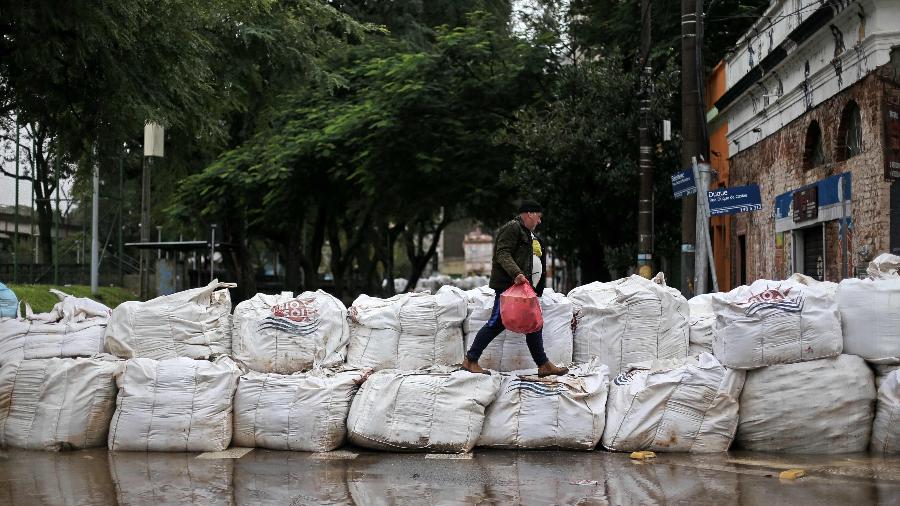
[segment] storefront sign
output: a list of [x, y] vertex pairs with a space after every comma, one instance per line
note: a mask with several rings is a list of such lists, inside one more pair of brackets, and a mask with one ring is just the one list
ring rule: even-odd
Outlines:
[[679, 199], [696, 193], [697, 190], [692, 168], [685, 171], [677, 173], [671, 176], [672, 185], [674, 198]]
[[812, 186], [801, 190], [795, 191], [793, 195], [793, 222], [799, 222], [811, 220], [818, 218], [818, 186]]
[[759, 185], [748, 185], [738, 187], [726, 188], [708, 192], [710, 216], [733, 214], [744, 212], [756, 211], [761, 209], [761, 201]]
[[884, 109], [885, 113], [884, 122], [884, 160], [885, 165], [884, 170], [884, 176], [886, 181], [892, 181], [900, 179], [900, 105], [896, 104], [886, 103]]

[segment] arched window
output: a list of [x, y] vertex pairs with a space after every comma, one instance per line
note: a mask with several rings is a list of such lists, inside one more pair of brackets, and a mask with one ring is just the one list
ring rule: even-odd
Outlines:
[[839, 162], [844, 161], [862, 152], [863, 146], [862, 135], [861, 112], [856, 102], [851, 101], [844, 107], [838, 132], [835, 160]]
[[824, 153], [822, 135], [821, 129], [817, 121], [812, 121], [807, 130], [805, 142], [805, 146], [803, 160], [803, 165], [804, 169], [808, 170], [823, 164], [824, 162]]

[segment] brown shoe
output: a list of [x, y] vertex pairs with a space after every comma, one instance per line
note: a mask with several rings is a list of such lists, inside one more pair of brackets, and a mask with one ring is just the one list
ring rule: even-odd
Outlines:
[[538, 367], [538, 377], [555, 376], [561, 376], [567, 374], [569, 370], [567, 367], [560, 367], [553, 364], [553, 363], [549, 361]]
[[481, 374], [487, 374], [487, 371], [480, 366], [477, 361], [472, 361], [465, 357], [461, 365], [462, 368], [472, 373]]

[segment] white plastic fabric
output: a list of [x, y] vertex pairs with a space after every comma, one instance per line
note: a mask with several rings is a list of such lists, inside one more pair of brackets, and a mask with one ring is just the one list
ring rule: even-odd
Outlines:
[[254, 371], [287, 374], [311, 369], [315, 366], [327, 367], [344, 363], [349, 336], [349, 328], [346, 308], [340, 300], [319, 289], [315, 292], [305, 292], [295, 297], [289, 292], [278, 295], [258, 294], [252, 298], [237, 305], [233, 314], [232, 356]]
[[689, 343], [689, 307], [687, 301], [678, 290], [636, 275], [609, 283], [596, 282], [573, 289], [567, 296], [573, 302], [576, 324], [574, 334], [573, 361], [581, 363], [588, 362], [597, 355], [613, 374], [618, 374], [627, 364], [649, 360], [686, 357], [688, 353]]
[[894, 279], [900, 277], [900, 256], [895, 255], [888, 253], [882, 253], [872, 260], [867, 268], [867, 275], [872, 279]]
[[746, 376], [746, 372], [724, 368], [710, 353], [703, 353], [696, 357], [655, 361], [633, 364], [612, 381], [607, 406], [607, 418], [603, 436], [603, 446], [611, 450], [622, 451], [690, 452], [701, 453], [727, 451], [731, 444], [738, 424], [738, 401]]
[[321, 369], [316, 369], [307, 373], [298, 373], [291, 375], [267, 374], [249, 372], [240, 378], [234, 400], [234, 427], [233, 442], [234, 446], [268, 448], [277, 450], [330, 452], [342, 445], [346, 437], [346, 422], [352, 400], [359, 386], [365, 379], [367, 371], [351, 371], [337, 372]]
[[110, 422], [115, 406], [116, 389], [114, 375], [123, 364], [107, 356], [103, 358], [50, 358], [7, 363], [0, 370], [0, 448], [6, 446], [38, 450], [66, 450], [105, 446]]
[[233, 397], [241, 371], [229, 357], [221, 356], [213, 362], [182, 357], [160, 361], [144, 358], [126, 360], [123, 371], [115, 376], [119, 391], [116, 403], [116, 410], [110, 426], [108, 446], [110, 450], [194, 452], [201, 451], [221, 451], [228, 447], [232, 437], [232, 419]]
[[[540, 299], [541, 308], [544, 321], [542, 335], [545, 352], [549, 360], [556, 364], [570, 364], [573, 358], [573, 309], [571, 301], [562, 294], [546, 288]], [[525, 370], [535, 366], [527, 346], [525, 335], [504, 330], [485, 349], [479, 360], [479, 365], [484, 368], [505, 372]], [[481, 287], [467, 292], [468, 314], [463, 326], [465, 337], [465, 350], [471, 346], [478, 332], [487, 322], [491, 315], [496, 292], [488, 287]]]
[[713, 294], [712, 303], [716, 316], [713, 347], [715, 355], [724, 366], [733, 368], [750, 369], [769, 365], [813, 360], [839, 355], [843, 348], [840, 317], [832, 284], [824, 283], [803, 284], [794, 278], [782, 281], [758, 280], [748, 286], [741, 286], [727, 293]]
[[873, 362], [887, 364], [900, 364], [900, 276], [891, 279], [877, 280], [845, 279], [840, 282], [837, 293], [837, 302], [840, 312], [843, 335], [843, 353], [858, 355]]
[[54, 289], [50, 289], [60, 300], [48, 313], [33, 314], [26, 303], [25, 315], [17, 314], [17, 318], [3, 319], [0, 323], [0, 365], [20, 360], [31, 359], [77, 357], [88, 357], [104, 352], [104, 335], [111, 310], [104, 305], [91, 299], [75, 297]]
[[123, 358], [149, 358], [157, 360], [179, 357], [206, 359], [213, 355], [231, 353], [231, 299], [227, 288], [237, 286], [232, 283], [220, 283], [215, 280], [206, 286], [159, 297], [146, 302], [130, 301], [121, 304], [113, 310], [105, 335], [107, 349], [110, 353]]
[[354, 301], [350, 309], [350, 341], [347, 353], [347, 365], [352, 368], [395, 369], [410, 370], [437, 365], [451, 365], [461, 363], [463, 352], [462, 323], [466, 315], [466, 302], [464, 293], [460, 289], [450, 286], [443, 286], [433, 295], [422, 293], [401, 294], [388, 299], [382, 299], [361, 295]]
[[877, 401], [871, 441], [871, 451], [878, 453], [900, 453], [900, 370], [895, 370], [886, 377], [879, 387], [877, 395]]
[[869, 443], [872, 426], [874, 402], [876, 395], [872, 372], [859, 356], [842, 354], [836, 357], [790, 364], [774, 365], [749, 372], [740, 400], [740, 419], [735, 445], [748, 450], [793, 453], [844, 453], [865, 451]]
[[384, 450], [427, 450], [433, 452], [464, 453], [470, 451], [475, 445], [482, 431], [485, 409], [498, 396], [501, 380], [499, 373], [475, 374], [462, 370], [453, 371], [447, 367], [435, 367], [428, 370], [414, 371], [383, 370], [375, 373], [367, 379], [353, 401], [348, 418], [348, 440], [362, 447]]
[[875, 376], [875, 384], [876, 388], [880, 388], [881, 384], [888, 375], [894, 371], [900, 370], [900, 364], [877, 364], [869, 362], [869, 364], [872, 369]]
[[689, 355], [695, 356], [701, 353], [713, 353], [713, 331], [715, 320], [715, 314], [713, 310], [711, 300], [713, 294], [702, 294], [694, 297], [688, 301], [690, 310], [689, 329]]
[[608, 368], [595, 359], [592, 363], [573, 366], [567, 375], [542, 378], [536, 376], [536, 369], [501, 375], [502, 379], [498, 397], [486, 410], [483, 428], [477, 446], [518, 449], [560, 448], [565, 449], [590, 450], [596, 447], [603, 433], [609, 384]]

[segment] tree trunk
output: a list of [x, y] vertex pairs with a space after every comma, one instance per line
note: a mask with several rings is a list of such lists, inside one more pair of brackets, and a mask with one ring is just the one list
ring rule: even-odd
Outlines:
[[423, 254], [424, 246], [424, 238], [425, 234], [424, 227], [420, 225], [417, 237], [413, 237], [410, 233], [405, 234], [405, 239], [409, 258], [411, 265], [410, 274], [405, 292], [411, 292], [415, 287], [424, 270], [431, 258], [435, 256], [439, 239], [443, 229], [451, 222], [445, 217], [437, 226], [432, 233], [432, 238], [428, 249]]

